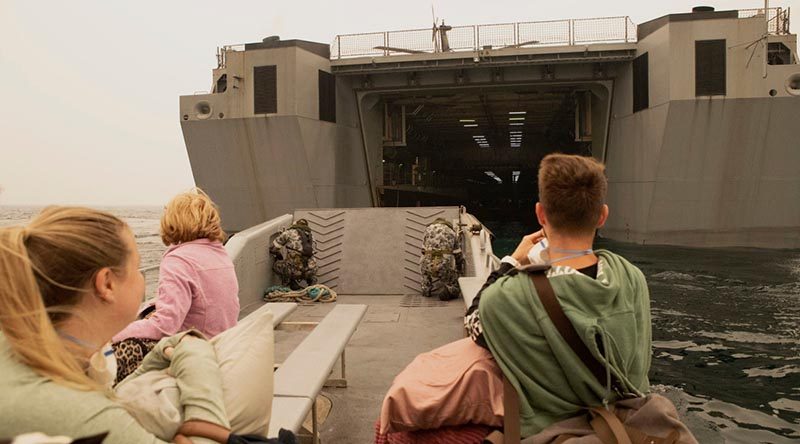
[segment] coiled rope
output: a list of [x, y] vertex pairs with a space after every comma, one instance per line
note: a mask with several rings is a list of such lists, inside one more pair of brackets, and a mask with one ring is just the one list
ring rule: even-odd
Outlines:
[[328, 303], [335, 302], [337, 298], [336, 292], [329, 287], [321, 284], [316, 284], [300, 290], [291, 290], [289, 287], [276, 285], [270, 287], [265, 290], [264, 299], [267, 302], [295, 302], [301, 305], [312, 305], [315, 303]]

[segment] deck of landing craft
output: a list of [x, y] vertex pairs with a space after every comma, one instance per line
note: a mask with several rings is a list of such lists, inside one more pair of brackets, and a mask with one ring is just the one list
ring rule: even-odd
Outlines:
[[[322, 444], [345, 443], [369, 444], [374, 441], [374, 425], [380, 414], [381, 403], [394, 377], [418, 355], [450, 342], [464, 338], [463, 315], [465, 310], [463, 300], [459, 299], [445, 302], [415, 296], [411, 303], [422, 303], [422, 306], [405, 306], [409, 296], [397, 295], [339, 295], [336, 303], [369, 305], [367, 312], [346, 348], [348, 388], [323, 388], [321, 394], [332, 401], [331, 411], [319, 429]], [[687, 395], [678, 389], [660, 387], [655, 389], [668, 397], [676, 404], [680, 415], [701, 443], [708, 444], [723, 444], [725, 440], [716, 428], [701, 414], [693, 412]], [[276, 330], [275, 335], [276, 364], [282, 362], [308, 333], [303, 331], [288, 331]], [[299, 307], [287, 320], [319, 322], [337, 304], [333, 303]], [[338, 362], [333, 374], [338, 374]]]
[[[438, 300], [416, 296], [411, 300], [401, 295], [339, 295], [337, 303], [350, 304], [368, 304], [368, 311], [346, 348], [347, 388], [324, 388], [322, 394], [332, 400], [331, 411], [324, 423], [319, 427], [322, 443], [372, 443], [374, 436], [374, 425], [380, 414], [381, 403], [394, 377], [419, 354], [464, 337], [463, 322], [464, 304], [461, 298], [440, 304]], [[279, 330], [275, 332], [276, 352], [275, 362], [281, 363], [303, 339], [308, 332]], [[287, 320], [292, 321], [319, 321], [337, 304], [333, 303], [299, 307]], [[418, 306], [407, 307], [408, 302], [423, 304]]]

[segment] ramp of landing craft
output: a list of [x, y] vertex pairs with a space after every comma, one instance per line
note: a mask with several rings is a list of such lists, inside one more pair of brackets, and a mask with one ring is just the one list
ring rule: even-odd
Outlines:
[[423, 234], [426, 226], [438, 217], [457, 222], [459, 218], [459, 207], [415, 207], [407, 208], [310, 209], [294, 211], [294, 220], [306, 218], [314, 235], [319, 283], [332, 287], [338, 294], [420, 294], [421, 277], [419, 271], [419, 262]]

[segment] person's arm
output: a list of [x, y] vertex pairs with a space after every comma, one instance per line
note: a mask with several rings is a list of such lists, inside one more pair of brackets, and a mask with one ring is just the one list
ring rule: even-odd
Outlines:
[[[213, 346], [197, 332], [193, 330], [162, 339], [146, 357], [138, 369], [118, 385], [118, 389], [144, 373], [169, 368], [169, 373], [175, 378], [179, 391], [179, 404], [182, 408], [184, 422], [177, 434], [192, 437], [206, 437], [218, 442], [225, 442], [230, 431], [224, 404], [219, 364]], [[225, 437], [224, 441], [219, 439]]]
[[[144, 428], [122, 407], [118, 405], [112, 405], [100, 411], [81, 424], [85, 432], [77, 432], [79, 436], [89, 436], [104, 432], [108, 433], [102, 444], [165, 444], [169, 443]], [[171, 442], [178, 444], [191, 444], [216, 442], [217, 443], [226, 443], [231, 432], [222, 426], [201, 421], [193, 420], [185, 422]], [[203, 437], [208, 439], [198, 439], [194, 437]]]
[[166, 256], [161, 262], [159, 274], [158, 295], [154, 314], [148, 318], [136, 321], [130, 324], [113, 338], [113, 342], [118, 342], [128, 338], [141, 338], [158, 340], [164, 337], [173, 335], [180, 330], [191, 307], [197, 279], [197, 273], [189, 263], [178, 257], [172, 256]]
[[187, 334], [175, 347], [171, 357], [170, 372], [176, 379], [180, 394], [180, 403], [184, 410], [184, 421], [199, 421], [219, 425], [226, 428], [230, 427], [224, 408], [222, 381], [219, 365], [213, 346], [210, 342]]
[[108, 407], [104, 408], [87, 419], [80, 424], [81, 431], [75, 432], [82, 436], [88, 436], [103, 432], [108, 432], [108, 436], [103, 441], [104, 444], [132, 444], [136, 443], [153, 444], [166, 444], [166, 442], [145, 429], [121, 406], [116, 404], [110, 403]]
[[482, 326], [480, 322], [479, 313], [478, 309], [481, 296], [483, 292], [500, 278], [514, 271], [516, 268], [514, 264], [505, 260], [497, 270], [493, 271], [488, 277], [486, 281], [478, 293], [473, 300], [465, 315], [464, 322], [465, 327], [470, 338], [480, 346], [489, 349], [484, 337]]
[[178, 334], [167, 337], [161, 339], [145, 357], [135, 371], [118, 384], [117, 388], [121, 387], [128, 381], [135, 378], [140, 375], [148, 372], [162, 370], [170, 367], [175, 347], [187, 336], [194, 336], [200, 339], [205, 339], [203, 335], [199, 331], [192, 329]]
[[482, 293], [502, 276], [515, 273], [517, 268], [529, 264], [530, 262], [527, 256], [531, 248], [544, 237], [544, 232], [541, 230], [524, 237], [511, 256], [507, 256], [502, 259], [500, 267], [492, 272], [488, 277], [481, 289], [473, 300], [471, 305], [467, 311], [464, 320], [464, 324], [468, 334], [472, 340], [481, 346], [488, 349], [483, 333], [483, 329], [480, 321], [478, 309]]

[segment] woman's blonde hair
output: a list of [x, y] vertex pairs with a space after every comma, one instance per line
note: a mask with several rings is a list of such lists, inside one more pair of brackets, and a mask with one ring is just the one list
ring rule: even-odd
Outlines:
[[124, 265], [131, 254], [122, 237], [127, 225], [115, 216], [91, 209], [71, 207], [47, 207], [25, 227], [19, 226], [0, 228], [0, 327], [16, 358], [39, 374], [63, 385], [84, 390], [102, 390], [101, 386], [86, 375], [86, 364], [76, 357], [74, 345], [65, 343], [58, 333], [59, 324], [73, 314], [73, 308], [91, 288], [93, 279], [101, 269], [108, 267], [118, 273], [124, 273]]
[[216, 206], [209, 196], [198, 187], [192, 190], [175, 196], [166, 206], [160, 222], [161, 237], [164, 244], [168, 246], [204, 238], [214, 241], [224, 241], [226, 235], [222, 229], [220, 215]]

